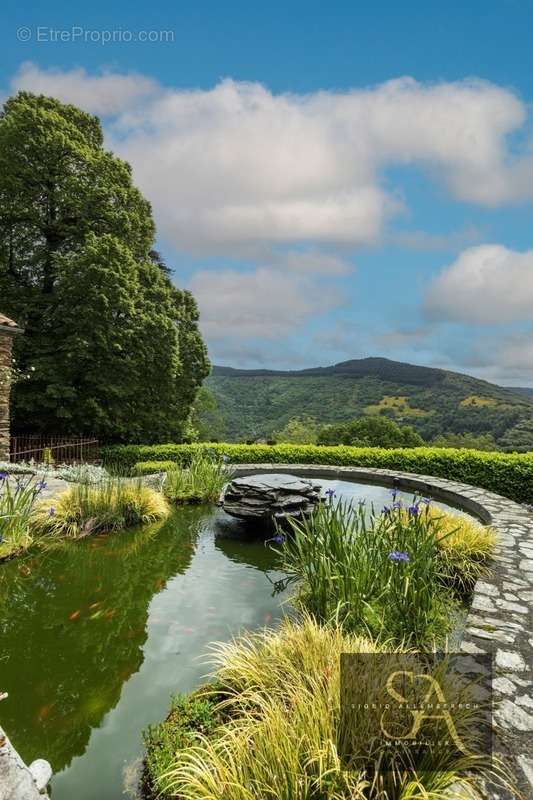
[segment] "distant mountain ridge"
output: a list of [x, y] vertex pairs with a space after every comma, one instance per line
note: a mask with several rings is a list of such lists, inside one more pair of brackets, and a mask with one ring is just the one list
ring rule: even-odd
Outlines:
[[349, 360], [329, 366], [310, 368], [299, 370], [240, 369], [220, 366], [213, 366], [213, 374], [245, 377], [270, 376], [295, 377], [341, 375], [354, 378], [374, 376], [380, 378], [387, 376], [413, 383], [427, 385], [433, 384], [442, 380], [445, 374], [444, 370], [394, 361], [385, 358], [375, 357]]
[[490, 434], [499, 442], [518, 424], [533, 418], [533, 391], [498, 386], [480, 379], [442, 369], [400, 362], [378, 357], [371, 357], [341, 362], [330, 366], [293, 370], [241, 369], [215, 365], [206, 383], [217, 399], [227, 425], [227, 436], [231, 439], [267, 438], [294, 416], [310, 416], [323, 423], [352, 419], [363, 414], [382, 414], [405, 424], [411, 424], [428, 440], [444, 432]]
[[506, 387], [510, 389], [515, 393], [522, 394], [524, 395], [533, 397], [533, 387]]

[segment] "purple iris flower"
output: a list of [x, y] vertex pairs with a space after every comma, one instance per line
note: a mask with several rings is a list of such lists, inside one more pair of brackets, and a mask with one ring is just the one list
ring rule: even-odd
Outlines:
[[335, 490], [331, 488], [325, 491], [325, 493], [331, 501], [336, 495]]
[[388, 556], [389, 560], [394, 563], [408, 563], [410, 560], [409, 554], [407, 552], [399, 551], [392, 551]]
[[386, 514], [387, 515], [391, 513], [391, 507], [386, 505], [385, 505], [382, 510], [382, 514]]
[[2, 482], [8, 478], [8, 473], [5, 471], [1, 471], [0, 474], [0, 482]]
[[408, 511], [409, 515], [414, 516], [418, 516], [420, 509], [418, 505], [416, 504], [412, 504], [408, 509]]
[[277, 544], [283, 544], [285, 541], [285, 536], [282, 534], [277, 534], [270, 540]]
[[42, 491], [46, 488], [47, 484], [44, 480], [40, 480], [36, 485], [35, 489], [36, 489], [37, 492], [41, 492]]
[[49, 516], [55, 516], [56, 512], [56, 511], [55, 507], [50, 507], [49, 512], [48, 511]]
[[393, 504], [393, 509], [398, 510], [402, 508], [403, 506], [403, 504], [401, 500], [397, 501], [396, 500]]

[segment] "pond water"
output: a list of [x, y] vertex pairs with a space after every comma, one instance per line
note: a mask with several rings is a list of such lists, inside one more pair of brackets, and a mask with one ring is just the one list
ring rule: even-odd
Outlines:
[[[276, 568], [276, 555], [260, 540], [244, 534], [239, 522], [210, 506], [178, 509], [166, 522], [111, 535], [71, 542], [0, 565], [0, 690], [10, 694], [0, 705], [0, 721], [27, 764], [39, 756], [50, 760], [54, 771], [52, 800], [115, 800], [135, 796], [142, 750], [141, 729], [166, 716], [171, 692], [189, 691], [201, 683], [210, 670], [206, 658], [210, 642], [229, 639], [241, 630], [273, 624], [282, 616], [283, 595], [273, 595], [273, 582], [283, 576]], [[390, 501], [390, 492], [382, 487], [324, 480], [324, 486], [336, 489], [338, 496], [373, 502], [379, 508]]]

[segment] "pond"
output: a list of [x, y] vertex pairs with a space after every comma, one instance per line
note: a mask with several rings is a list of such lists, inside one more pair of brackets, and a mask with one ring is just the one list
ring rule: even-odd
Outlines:
[[[142, 751], [141, 729], [165, 716], [172, 692], [193, 690], [210, 671], [206, 659], [210, 642], [229, 639], [241, 630], [273, 624], [282, 616], [283, 595], [273, 595], [273, 582], [283, 576], [276, 568], [276, 555], [262, 541], [243, 534], [240, 522], [209, 506], [180, 508], [166, 522], [120, 533], [71, 542], [0, 565], [0, 690], [10, 694], [0, 705], [0, 721], [27, 764], [37, 757], [48, 758], [54, 770], [52, 800], [116, 800], [135, 795]], [[324, 480], [324, 486], [334, 488], [339, 497], [365, 499], [379, 508], [390, 501], [390, 491], [383, 487]]]

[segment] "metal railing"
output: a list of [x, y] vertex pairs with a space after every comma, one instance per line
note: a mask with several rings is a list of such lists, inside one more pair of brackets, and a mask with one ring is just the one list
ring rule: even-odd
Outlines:
[[14, 462], [21, 461], [50, 462], [71, 464], [76, 463], [96, 463], [99, 459], [99, 440], [92, 437], [73, 437], [58, 435], [22, 434], [12, 436], [10, 444], [10, 460]]

